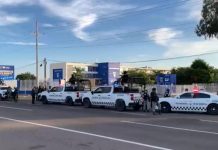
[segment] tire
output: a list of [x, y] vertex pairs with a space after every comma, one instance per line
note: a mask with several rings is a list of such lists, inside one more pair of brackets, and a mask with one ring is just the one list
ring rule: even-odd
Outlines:
[[207, 108], [207, 113], [211, 115], [218, 115], [218, 105], [216, 104], [210, 104]]
[[88, 98], [84, 98], [83, 103], [84, 107], [87, 108], [91, 108], [92, 106], [92, 105], [89, 99]]
[[42, 96], [42, 103], [44, 104], [48, 104], [48, 101], [46, 96]]
[[116, 110], [119, 111], [125, 111], [126, 110], [126, 106], [124, 101], [122, 100], [117, 100], [115, 106]]
[[161, 104], [161, 112], [166, 113], [170, 113], [171, 111], [171, 107], [169, 103], [164, 102], [162, 103]]
[[66, 100], [66, 104], [70, 106], [73, 106], [74, 104], [73, 99], [71, 97], [67, 97]]

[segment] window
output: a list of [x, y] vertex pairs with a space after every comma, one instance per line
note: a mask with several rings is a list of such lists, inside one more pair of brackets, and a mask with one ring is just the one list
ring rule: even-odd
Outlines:
[[110, 93], [111, 91], [111, 87], [101, 87], [97, 89], [96, 89], [94, 93]]
[[73, 92], [74, 90], [74, 88], [72, 87], [65, 87], [65, 92]]
[[194, 98], [210, 98], [210, 95], [203, 93], [196, 93], [194, 96]]
[[192, 94], [193, 93], [185, 93], [179, 96], [181, 97], [179, 98], [184, 99], [188, 99], [193, 97]]
[[121, 87], [122, 88], [118, 87], [120, 88], [114, 88], [114, 93], [123, 93], [123, 88]]
[[54, 87], [49, 91], [52, 92], [62, 92], [63, 91], [63, 87]]
[[50, 91], [51, 92], [57, 92], [57, 87], [53, 87]]

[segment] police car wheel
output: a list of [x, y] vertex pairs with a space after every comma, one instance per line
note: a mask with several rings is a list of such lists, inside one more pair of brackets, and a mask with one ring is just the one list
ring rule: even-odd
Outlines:
[[42, 98], [42, 103], [44, 104], [48, 104], [48, 101], [46, 97], [44, 95]]
[[161, 103], [161, 111], [164, 113], [169, 113], [171, 110], [171, 106], [167, 103]]
[[212, 104], [213, 105], [209, 105], [207, 109], [207, 113], [211, 115], [218, 115], [218, 105]]
[[83, 101], [83, 104], [85, 108], [91, 108], [91, 103], [89, 99], [87, 98], [86, 97]]
[[72, 106], [74, 105], [74, 103], [72, 99], [73, 98], [67, 98], [66, 103], [67, 105]]
[[125, 102], [122, 100], [117, 100], [115, 105], [116, 109], [116, 110], [121, 111], [125, 111], [126, 107]]

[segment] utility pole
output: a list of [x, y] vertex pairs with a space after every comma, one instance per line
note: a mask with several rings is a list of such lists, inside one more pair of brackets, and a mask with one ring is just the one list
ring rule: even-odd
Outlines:
[[44, 84], [46, 90], [47, 88], [47, 61], [45, 57], [43, 61], [44, 67]]
[[36, 50], [36, 84], [38, 88], [39, 84], [39, 80], [38, 67], [39, 67], [38, 64], [39, 66], [38, 62], [39, 64], [38, 59], [38, 34], [39, 36], [38, 31], [38, 22], [36, 19], [35, 26], [35, 33], [36, 47], [35, 46]]

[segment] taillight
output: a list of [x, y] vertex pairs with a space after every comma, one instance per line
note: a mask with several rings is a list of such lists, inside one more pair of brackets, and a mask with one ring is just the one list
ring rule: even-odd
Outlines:
[[79, 97], [79, 92], [77, 92], [77, 97]]
[[132, 101], [134, 101], [134, 94], [130, 94], [131, 100]]

